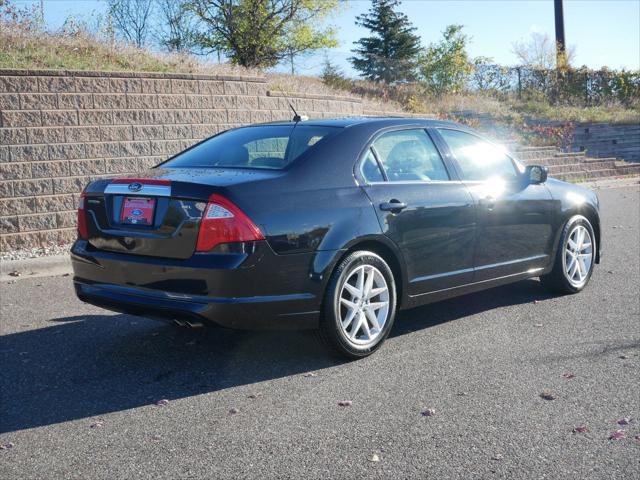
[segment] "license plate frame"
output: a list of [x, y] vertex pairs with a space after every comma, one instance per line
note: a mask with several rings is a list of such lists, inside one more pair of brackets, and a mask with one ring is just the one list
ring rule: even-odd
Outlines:
[[145, 226], [152, 226], [154, 223], [155, 213], [157, 205], [157, 199], [152, 197], [127, 196], [123, 198], [120, 216], [120, 223], [124, 225]]

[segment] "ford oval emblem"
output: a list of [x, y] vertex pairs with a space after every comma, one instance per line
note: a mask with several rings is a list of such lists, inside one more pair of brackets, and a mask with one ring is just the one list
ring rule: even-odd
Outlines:
[[136, 192], [140, 191], [143, 187], [144, 186], [140, 183], [139, 183], [135, 182], [137, 183], [132, 183], [128, 185], [128, 190], [133, 191], [131, 192]]

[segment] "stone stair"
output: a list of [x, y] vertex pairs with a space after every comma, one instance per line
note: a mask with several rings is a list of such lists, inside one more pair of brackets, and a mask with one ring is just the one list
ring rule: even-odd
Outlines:
[[555, 147], [522, 147], [515, 145], [511, 148], [516, 157], [526, 164], [536, 164], [548, 166], [550, 176], [564, 180], [574, 182], [588, 181], [597, 179], [610, 178], [633, 175], [640, 175], [640, 163], [622, 161], [613, 157], [607, 158], [592, 158], [587, 156], [586, 152], [563, 152]]

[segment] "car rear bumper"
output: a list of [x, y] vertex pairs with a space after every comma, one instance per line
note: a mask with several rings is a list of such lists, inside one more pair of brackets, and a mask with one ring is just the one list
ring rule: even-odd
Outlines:
[[79, 240], [73, 246], [71, 256], [76, 294], [80, 300], [110, 310], [153, 318], [212, 324], [236, 329], [307, 329], [317, 327], [320, 307], [320, 285], [309, 277], [311, 254], [276, 255], [266, 242], [255, 242], [247, 253], [231, 254], [195, 254], [188, 260], [174, 260], [93, 250], [87, 241]]

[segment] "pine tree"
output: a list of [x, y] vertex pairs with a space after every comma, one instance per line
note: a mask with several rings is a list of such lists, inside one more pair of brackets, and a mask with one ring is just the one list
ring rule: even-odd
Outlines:
[[373, 0], [369, 12], [356, 18], [356, 24], [370, 30], [373, 35], [354, 42], [358, 47], [352, 51], [357, 55], [349, 59], [355, 69], [359, 71], [363, 77], [373, 81], [391, 83], [416, 80], [416, 61], [420, 48], [420, 37], [413, 33], [416, 29], [411, 23], [406, 15], [394, 9], [400, 4], [399, 0]]

